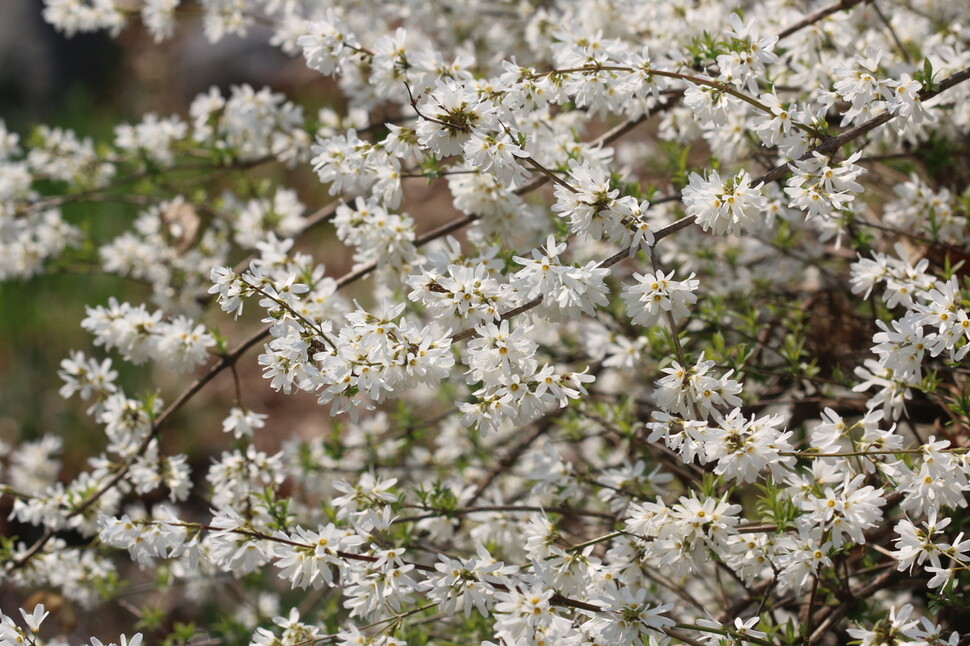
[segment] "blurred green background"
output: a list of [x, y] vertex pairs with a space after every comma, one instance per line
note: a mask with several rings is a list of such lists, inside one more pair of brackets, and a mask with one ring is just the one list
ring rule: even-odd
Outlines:
[[[91, 339], [79, 326], [85, 303], [103, 302], [112, 293], [123, 293], [136, 287], [117, 277], [59, 272], [27, 280], [0, 282], [0, 438], [9, 441], [32, 439], [46, 432], [62, 433], [70, 429], [83, 430], [91, 422], [77, 419], [78, 407], [68, 406], [56, 393], [61, 383], [56, 374], [60, 361], [72, 348], [88, 349]], [[25, 142], [33, 128], [42, 123], [65, 127], [98, 139], [111, 137], [112, 129], [125, 110], [117, 100], [123, 58], [120, 46], [102, 35], [78, 35], [68, 41], [43, 22], [40, 15], [40, 1], [4, 0], [0, 15], [0, 119]], [[63, 213], [70, 222], [101, 235], [113, 235], [130, 215], [128, 208], [115, 205], [70, 205]]]

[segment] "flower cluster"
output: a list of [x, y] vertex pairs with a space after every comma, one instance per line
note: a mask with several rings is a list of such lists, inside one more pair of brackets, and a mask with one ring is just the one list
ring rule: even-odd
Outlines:
[[[58, 333], [38, 332], [57, 355], [60, 399], [12, 371], [1, 394], [0, 495], [13, 535], [0, 540], [0, 580], [23, 607], [19, 618], [0, 613], [0, 645], [46, 644], [48, 611], [30, 592], [100, 613], [103, 607], [134, 609], [147, 638], [164, 643], [353, 644], [460, 643], [585, 646], [602, 643], [820, 645], [848, 635], [864, 644], [959, 645], [958, 608], [970, 585], [968, 403], [964, 362], [970, 352], [970, 287], [963, 264], [970, 239], [970, 206], [960, 144], [970, 126], [970, 37], [961, 3], [913, 0], [892, 6], [851, 0], [810, 8], [792, 2], [483, 2], [232, 0], [43, 0], [42, 16], [65, 35], [101, 31], [117, 35], [139, 21], [152, 41], [183, 48], [193, 27], [214, 43], [232, 35], [267, 39], [295, 83], [207, 89], [176, 114], [151, 112], [108, 129], [103, 140], [51, 124], [20, 134], [0, 120], [0, 280], [33, 280], [3, 304], [4, 325], [34, 325], [47, 311], [44, 275], [80, 272], [95, 287], [106, 272], [125, 288], [78, 290], [90, 349], [59, 348]], [[119, 631], [81, 619], [93, 646]], [[20, 357], [44, 350], [7, 344], [0, 370]], [[158, 608], [177, 608], [178, 622], [160, 618]], [[78, 427], [87, 449], [63, 431]], [[119, 643], [140, 646], [141, 632]]]
[[[903, 412], [906, 400], [911, 397], [911, 388], [918, 387], [923, 379], [923, 362], [927, 355], [934, 358], [943, 354], [951, 361], [961, 361], [970, 348], [970, 315], [961, 305], [959, 284], [955, 277], [944, 282], [925, 272], [928, 262], [924, 259], [913, 266], [904, 259], [876, 253], [873, 259], [860, 258], [853, 266], [853, 290], [858, 293], [865, 290], [867, 296], [875, 286], [881, 283], [885, 285], [884, 299], [888, 307], [905, 307], [904, 315], [889, 322], [876, 321], [879, 331], [874, 334], [872, 352], [878, 356], [878, 360], [868, 360], [855, 373], [864, 380], [855, 388], [862, 392], [879, 385], [880, 390], [870, 401], [870, 408], [884, 405], [889, 415], [896, 418]], [[896, 250], [901, 257], [906, 252], [898, 246]]]
[[671, 315], [675, 321], [682, 321], [689, 316], [688, 304], [696, 303], [697, 297], [693, 292], [699, 288], [699, 281], [695, 280], [693, 273], [684, 281], [672, 280], [674, 272], [666, 275], [661, 271], [644, 275], [634, 274], [637, 284], [623, 287], [623, 298], [626, 303], [628, 313], [633, 314], [632, 323], [649, 326], [655, 326], [665, 314]]
[[693, 172], [689, 183], [683, 192], [683, 200], [687, 214], [693, 216], [705, 231], [710, 229], [719, 234], [737, 234], [743, 229], [753, 229], [760, 225], [766, 201], [760, 190], [761, 184], [752, 186], [750, 177], [746, 171], [740, 172], [734, 177], [723, 182], [717, 171], [713, 171], [706, 179]]
[[81, 321], [82, 327], [94, 336], [94, 343], [109, 350], [117, 349], [125, 360], [137, 365], [150, 359], [174, 370], [188, 371], [205, 362], [210, 348], [216, 344], [215, 338], [201, 325], [184, 316], [179, 316], [169, 321], [162, 321], [162, 311], [150, 312], [142, 305], [135, 307], [111, 298], [107, 307], [99, 306], [87, 309], [87, 317]]
[[785, 190], [791, 199], [789, 206], [805, 212], [807, 219], [827, 220], [839, 212], [848, 209], [855, 195], [862, 191], [862, 186], [855, 180], [866, 170], [854, 164], [862, 154], [858, 152], [844, 161], [836, 163], [815, 152], [812, 159], [795, 163], [795, 171]]

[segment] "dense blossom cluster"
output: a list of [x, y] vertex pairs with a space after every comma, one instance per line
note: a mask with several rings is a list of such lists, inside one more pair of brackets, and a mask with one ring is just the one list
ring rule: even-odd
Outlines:
[[[970, 190], [965, 172], [931, 173], [966, 152], [970, 113], [970, 30], [961, 3], [930, 0], [822, 1], [305, 2], [285, 0], [143, 0], [44, 0], [44, 19], [66, 35], [103, 30], [116, 35], [138, 21], [158, 43], [198, 20], [211, 41], [269, 31], [269, 43], [343, 93], [345, 109], [308, 112], [300, 98], [244, 85], [201, 93], [182, 116], [149, 114], [102, 142], [46, 125], [25, 137], [0, 125], [0, 280], [26, 279], [80, 265], [138, 281], [150, 306], [123, 297], [88, 305], [81, 324], [94, 346], [62, 360], [60, 396], [78, 399], [103, 439], [86, 463], [62, 470], [68, 446], [53, 433], [0, 444], [0, 490], [19, 535], [0, 541], [0, 581], [24, 592], [42, 588], [86, 609], [117, 602], [150, 573], [190, 623], [141, 615], [140, 629], [167, 643], [335, 644], [478, 643], [485, 645], [734, 644], [823, 646], [850, 637], [864, 644], [959, 645], [960, 604], [970, 584], [970, 542], [963, 514], [970, 492], [970, 408], [964, 362], [970, 349], [970, 288], [962, 265], [970, 239]], [[0, 646], [60, 644], [77, 636], [47, 637], [48, 608], [40, 604], [0, 616]], [[107, 240], [69, 216], [72, 203], [118, 199], [132, 204], [131, 227]], [[261, 372], [268, 392], [307, 396], [336, 419], [264, 411], [249, 372]], [[204, 423], [178, 414], [219, 374], [232, 374], [234, 395], [209, 397], [218, 414]], [[309, 231], [330, 229], [329, 248], [346, 247], [350, 273], [337, 277], [318, 261]], [[129, 366], [146, 366], [159, 389], [134, 397]], [[321, 183], [315, 193], [285, 179], [303, 168]], [[442, 195], [454, 206], [448, 221], [431, 212]], [[169, 371], [198, 374], [179, 388]], [[120, 646], [140, 646], [139, 633], [119, 638]], [[194, 172], [191, 183], [161, 180]], [[255, 167], [274, 179], [253, 182]]]

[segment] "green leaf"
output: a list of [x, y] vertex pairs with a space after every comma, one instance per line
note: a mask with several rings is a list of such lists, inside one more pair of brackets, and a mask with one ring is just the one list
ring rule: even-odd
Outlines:
[[937, 91], [938, 88], [935, 82], [933, 81], [934, 73], [931, 61], [928, 58], [924, 60], [921, 74], [916, 74], [917, 78], [923, 86], [923, 89], [929, 92]]

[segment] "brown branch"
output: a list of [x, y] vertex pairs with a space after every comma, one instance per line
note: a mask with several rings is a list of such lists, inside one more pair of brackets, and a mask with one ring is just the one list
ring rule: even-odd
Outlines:
[[[670, 101], [664, 104], [656, 106], [646, 114], [636, 118], [626, 120], [617, 125], [590, 142], [593, 147], [605, 145], [614, 141], [629, 132], [649, 118], [673, 106], [676, 101]], [[478, 214], [466, 214], [455, 219], [417, 237], [415, 241], [415, 246], [420, 246], [458, 230], [480, 219]], [[519, 196], [533, 192], [548, 183], [551, 179], [546, 175], [540, 173], [527, 183], [514, 189], [512, 193]], [[366, 273], [370, 273], [374, 267], [368, 266]]]
[[850, 591], [850, 595], [837, 607], [827, 606], [819, 610], [814, 617], [814, 623], [817, 627], [806, 640], [806, 646], [811, 646], [823, 639], [828, 632], [858, 604], [860, 600], [867, 599], [880, 590], [888, 586], [902, 575], [894, 568], [883, 573], [867, 584], [861, 585]]
[[219, 172], [226, 172], [253, 168], [274, 160], [272, 155], [251, 160], [233, 162], [229, 164], [221, 165], [211, 163], [183, 164], [176, 164], [168, 168], [156, 170], [147, 170], [133, 173], [110, 182], [105, 186], [84, 190], [66, 195], [43, 198], [36, 201], [27, 203], [15, 209], [15, 217], [24, 216], [36, 211], [62, 206], [66, 204], [92, 199], [96, 196], [121, 187], [147, 179], [157, 174], [176, 172], [212, 170]]
[[[244, 528], [225, 528], [193, 523], [170, 523], [177, 526], [220, 533], [231, 533], [269, 542], [273, 542], [302, 549], [314, 549], [314, 545], [306, 544]], [[595, 612], [605, 612], [604, 608], [556, 593], [550, 599], [550, 603], [555, 606], [568, 607]], [[341, 550], [335, 550], [336, 556], [346, 560], [352, 560], [371, 563], [378, 561], [378, 557], [364, 554], [358, 554]], [[405, 564], [413, 566], [415, 570], [430, 574], [436, 572], [436, 567], [411, 561], [404, 561]], [[503, 584], [480, 580], [494, 589], [507, 592], [511, 589]]]
[[855, 6], [864, 2], [872, 2], [872, 0], [838, 0], [805, 17], [778, 33], [779, 40], [783, 39], [837, 12], [850, 9]]
[[691, 638], [679, 631], [663, 626], [662, 631], [669, 636], [692, 646], [706, 646], [705, 643]]
[[911, 63], [911, 57], [904, 44], [895, 30], [887, 17], [876, 2], [872, 1], [870, 3], [873, 10], [889, 32], [893, 41], [902, 57], [907, 63]]
[[[658, 241], [672, 234], [693, 224], [695, 219], [692, 215], [676, 221], [654, 233], [654, 240]], [[543, 297], [539, 296], [500, 315], [500, 320], [507, 320], [534, 308], [543, 302]], [[604, 260], [599, 263], [598, 268], [609, 268], [630, 256], [630, 249], [625, 249]], [[474, 328], [469, 328], [451, 336], [452, 342], [456, 342], [478, 335]]]
[[534, 422], [534, 427], [500, 458], [477, 483], [473, 494], [465, 504], [470, 505], [474, 504], [497, 477], [512, 467], [531, 445], [540, 437], [551, 429], [553, 418], [560, 411], [555, 411]]
[[584, 516], [599, 518], [612, 521], [616, 519], [615, 514], [605, 512], [568, 507], [546, 506], [500, 505], [469, 507], [465, 507], [458, 509], [437, 509], [425, 507], [418, 505], [409, 505], [405, 506], [424, 510], [429, 510], [429, 513], [415, 516], [396, 518], [391, 524], [397, 524], [409, 522], [415, 522], [432, 518], [445, 517], [457, 517], [471, 514], [500, 512], [509, 513], [554, 513], [563, 515]]
[[[260, 331], [247, 339], [210, 368], [153, 420], [151, 432], [143, 439], [133, 457], [117, 470], [108, 480], [86, 499], [79, 504], [67, 517], [71, 518], [82, 514], [88, 509], [108, 491], [118, 484], [128, 473], [137, 456], [143, 455], [153, 440], [159, 436], [161, 428], [179, 409], [207, 384], [213, 380], [222, 370], [234, 364], [244, 353], [261, 340], [268, 331]], [[25, 565], [30, 559], [34, 557], [53, 536], [54, 532], [48, 528], [20, 558], [14, 560], [7, 571], [17, 570]]]

